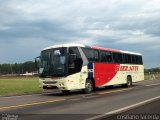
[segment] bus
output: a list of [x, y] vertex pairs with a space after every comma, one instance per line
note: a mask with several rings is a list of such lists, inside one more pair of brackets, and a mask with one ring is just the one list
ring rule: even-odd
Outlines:
[[59, 45], [55, 45], [45, 48], [41, 51], [39, 65], [39, 79], [40, 87], [44, 90], [53, 90], [58, 89], [64, 93], [68, 93], [73, 90], [82, 90], [86, 93], [90, 93], [94, 90], [100, 87], [110, 86], [117, 85], [122, 85], [128, 87], [132, 86], [133, 83], [139, 81], [144, 80], [144, 70], [142, 58], [142, 54], [133, 52], [119, 50], [113, 49], [94, 46], [90, 46], [79, 44], [61, 44]]

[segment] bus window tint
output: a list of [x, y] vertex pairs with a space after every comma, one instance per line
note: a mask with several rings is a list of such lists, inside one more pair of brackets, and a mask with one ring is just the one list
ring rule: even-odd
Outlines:
[[89, 61], [94, 61], [92, 62], [97, 61], [98, 61], [98, 51], [96, 50], [83, 48], [82, 49], [88, 60]]
[[120, 53], [112, 53], [113, 55], [113, 59], [114, 63], [122, 63], [122, 54]]
[[70, 48], [69, 49], [69, 74], [73, 74], [81, 71], [82, 66], [83, 62], [83, 61], [79, 52], [78, 48], [76, 47], [72, 47]]
[[136, 64], [136, 59], [135, 55], [132, 55], [131, 57], [133, 65], [134, 64]]
[[131, 64], [132, 62], [132, 56], [129, 54], [123, 54], [123, 63]]
[[138, 55], [137, 55], [123, 54], [123, 63], [132, 64], [143, 64], [142, 60], [142, 56]]
[[106, 51], [99, 51], [100, 58], [100, 62], [112, 62], [112, 57], [110, 52]]
[[143, 64], [142, 57], [143, 56], [139, 56], [139, 64], [143, 65], [141, 64]]

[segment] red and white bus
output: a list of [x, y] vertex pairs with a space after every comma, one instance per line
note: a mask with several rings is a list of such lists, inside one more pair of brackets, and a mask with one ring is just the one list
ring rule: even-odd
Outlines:
[[133, 82], [137, 82], [143, 80], [144, 80], [144, 69], [142, 59], [142, 54], [138, 53], [131, 52], [113, 49], [93, 46], [89, 46], [78, 44], [63, 44], [51, 46], [46, 48], [41, 51], [40, 60], [39, 76], [40, 86], [42, 88], [45, 90], [52, 89], [50, 90], [58, 89], [65, 93], [69, 92], [71, 90], [82, 90], [86, 93], [90, 93], [96, 88], [104, 86], [120, 85], [131, 86]]

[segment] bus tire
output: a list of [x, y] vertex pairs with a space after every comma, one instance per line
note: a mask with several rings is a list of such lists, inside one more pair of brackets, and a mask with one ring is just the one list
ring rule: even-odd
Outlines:
[[62, 90], [62, 93], [65, 94], [69, 94], [71, 92], [68, 90]]
[[91, 79], [87, 79], [85, 85], [85, 89], [83, 89], [83, 92], [87, 94], [92, 92], [94, 87], [93, 83]]
[[131, 76], [127, 76], [127, 80], [126, 87], [131, 87], [132, 85], [132, 80]]

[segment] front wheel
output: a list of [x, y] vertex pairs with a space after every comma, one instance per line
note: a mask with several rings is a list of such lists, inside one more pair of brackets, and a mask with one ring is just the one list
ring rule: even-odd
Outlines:
[[87, 94], [87, 93], [91, 93], [93, 90], [93, 84], [92, 80], [88, 79], [87, 81], [86, 79], [85, 89], [83, 89], [83, 92]]

